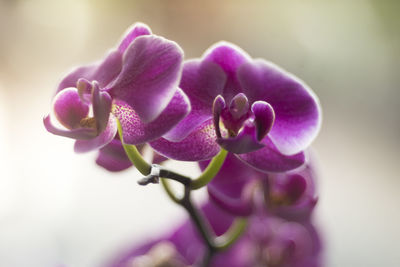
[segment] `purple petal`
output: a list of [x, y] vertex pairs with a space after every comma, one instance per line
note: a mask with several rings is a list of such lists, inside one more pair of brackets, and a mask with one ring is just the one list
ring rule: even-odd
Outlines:
[[263, 60], [259, 59], [252, 62], [243, 64], [238, 71], [238, 78], [247, 96], [252, 101], [261, 100], [265, 101], [271, 105], [275, 113], [275, 122], [269, 134], [270, 137], [280, 152], [289, 155], [297, 153], [307, 148], [316, 136], [319, 130], [321, 121], [319, 102], [315, 95], [303, 82], [274, 65]]
[[139, 144], [151, 141], [156, 139], [167, 133], [172, 128], [188, 114], [190, 110], [190, 103], [186, 96], [179, 87], [174, 96], [164, 111], [163, 111], [158, 118], [149, 123], [143, 123], [136, 112], [125, 102], [118, 100], [114, 101], [113, 113], [119, 120], [121, 124], [123, 132], [123, 139], [126, 144]]
[[57, 92], [69, 87], [76, 87], [79, 79], [83, 78], [89, 81], [96, 80], [99, 84], [100, 88], [103, 88], [116, 78], [120, 72], [122, 67], [122, 55], [117, 51], [111, 51], [104, 60], [96, 63], [78, 68], [74, 70], [63, 79], [60, 83], [58, 87]]
[[224, 98], [220, 95], [218, 95], [215, 99], [213, 103], [212, 111], [213, 117], [213, 123], [216, 133], [217, 138], [222, 138], [222, 136], [220, 128], [220, 118], [222, 110], [225, 108], [225, 102]]
[[60, 123], [68, 129], [72, 129], [80, 127], [80, 121], [88, 115], [89, 111], [89, 106], [82, 102], [79, 96], [76, 88], [67, 88], [56, 95], [53, 102], [53, 106], [56, 117]]
[[271, 129], [272, 128], [274, 123], [275, 115], [274, 111], [270, 104], [267, 103], [263, 101], [257, 101], [253, 103], [251, 108], [253, 113], [255, 117], [254, 122], [256, 126], [257, 130], [257, 141], [261, 141]]
[[216, 96], [222, 94], [227, 78], [225, 73], [222, 68], [218, 65], [212, 62], [208, 61], [195, 60], [191, 60], [184, 63], [184, 64], [180, 86], [185, 92], [188, 96], [191, 101], [200, 101], [205, 107], [210, 108]]
[[152, 33], [149, 27], [146, 25], [142, 23], [136, 23], [130, 27], [126, 32], [118, 48], [118, 49], [122, 55], [123, 54], [130, 44], [133, 42], [136, 37], [144, 35], [149, 35]]
[[298, 174], [294, 174], [290, 176], [289, 180], [285, 187], [288, 196], [293, 202], [297, 200], [302, 196], [306, 189], [307, 183], [304, 177]]
[[188, 116], [184, 119], [171, 131], [164, 137], [170, 141], [178, 142], [182, 140], [194, 130], [198, 126], [205, 121], [211, 118], [212, 114], [212, 104], [216, 96], [222, 93], [226, 80], [226, 76], [222, 69], [217, 65], [211, 62], [202, 62], [198, 60], [184, 62], [184, 65], [180, 87], [187, 95], [189, 97], [192, 109]]
[[224, 138], [217, 138], [217, 142], [225, 149], [230, 152], [238, 154], [247, 153], [258, 150], [264, 147], [265, 145], [257, 140], [257, 129], [255, 125], [250, 121], [246, 121], [243, 128], [236, 137]]
[[249, 55], [236, 45], [226, 42], [218, 42], [209, 48], [205, 53], [203, 57], [205, 61], [210, 61], [215, 63], [219, 65], [229, 76], [236, 75], [236, 71], [241, 65], [250, 60]]
[[74, 147], [74, 151], [77, 153], [82, 153], [91, 151], [97, 149], [101, 148], [111, 142], [115, 136], [117, 132], [117, 126], [116, 121], [114, 116], [110, 115], [109, 120], [107, 126], [104, 131], [102, 131], [99, 135], [92, 139], [88, 140], [77, 140], [75, 143]]
[[234, 96], [243, 91], [239, 82], [237, 78], [237, 71], [240, 66], [245, 63], [251, 60], [247, 53], [240, 48], [233, 44], [226, 42], [219, 42], [214, 45], [208, 49], [205, 53], [203, 57], [205, 61], [212, 62], [217, 64], [223, 69], [227, 76], [227, 80], [222, 94], [228, 104]]
[[197, 109], [193, 111], [193, 102], [189, 103], [191, 104], [192, 109], [190, 113], [185, 117], [179, 123], [163, 136], [166, 139], [173, 142], [177, 142], [181, 141], [185, 138], [191, 133], [200, 125], [211, 118], [209, 112], [201, 112], [203, 111]]
[[171, 142], [163, 138], [158, 139], [150, 143], [151, 147], [155, 150], [162, 155], [173, 159], [187, 161], [199, 161], [209, 159], [213, 157], [220, 151], [220, 147], [215, 141], [216, 137], [214, 128], [212, 122], [212, 120], [208, 120], [196, 128], [193, 132], [180, 142]]
[[161, 164], [163, 162], [168, 160], [169, 159], [161, 155], [153, 150], [153, 156], [152, 163], [157, 164]]
[[124, 55], [122, 71], [111, 86], [110, 92], [112, 97], [124, 101], [132, 107], [144, 123], [148, 123], [157, 118], [166, 107], [172, 98], [178, 85], [181, 73], [183, 53], [180, 47], [175, 43], [160, 37], [152, 36], [141, 36], [136, 38], [126, 51]]
[[79, 128], [70, 130], [66, 130], [60, 129], [54, 126], [51, 121], [49, 114], [48, 116], [47, 116], [43, 119], [44, 125], [47, 131], [53, 134], [79, 140], [87, 140], [91, 139], [95, 137], [97, 132], [95, 129], [91, 128]]
[[252, 152], [238, 155], [240, 159], [247, 163], [251, 166], [261, 171], [268, 172], [281, 172], [291, 170], [296, 168], [302, 165], [305, 161], [305, 156], [303, 152], [294, 155], [288, 156], [282, 154], [278, 152], [276, 148], [268, 137], [263, 140], [265, 147], [259, 150]]
[[124, 170], [132, 166], [131, 162], [126, 155], [126, 154], [120, 140], [114, 139], [109, 143], [100, 149], [96, 161], [97, 164], [112, 172], [116, 172]]
[[103, 131], [107, 126], [109, 119], [111, 108], [112, 100], [110, 96], [107, 92], [100, 92], [99, 86], [98, 86], [97, 82], [93, 82], [92, 97], [92, 102], [94, 118], [96, 119], [96, 128], [98, 132], [99, 133]]

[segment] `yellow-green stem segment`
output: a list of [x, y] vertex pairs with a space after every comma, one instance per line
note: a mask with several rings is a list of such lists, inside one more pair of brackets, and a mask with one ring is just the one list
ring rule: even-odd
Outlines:
[[197, 178], [192, 181], [191, 185], [191, 189], [194, 190], [199, 189], [208, 184], [216, 175], [219, 171], [221, 167], [224, 162], [228, 152], [222, 148], [221, 149], [221, 150], [211, 161], [207, 167], [201, 175]]
[[218, 251], [222, 251], [228, 248], [233, 244], [236, 242], [236, 241], [244, 232], [247, 226], [247, 219], [243, 218], [237, 218], [233, 223], [226, 233], [223, 234], [223, 235], [216, 238], [216, 247]]
[[151, 165], [146, 162], [143, 158], [140, 153], [134, 145], [129, 145], [124, 143], [123, 138], [122, 131], [122, 127], [119, 121], [118, 119], [117, 121], [118, 133], [125, 152], [130, 160], [138, 170], [140, 172], [145, 176], [151, 173]]
[[180, 200], [175, 194], [172, 190], [167, 179], [161, 178], [161, 183], [165, 191], [172, 201], [178, 204], [179, 204]]

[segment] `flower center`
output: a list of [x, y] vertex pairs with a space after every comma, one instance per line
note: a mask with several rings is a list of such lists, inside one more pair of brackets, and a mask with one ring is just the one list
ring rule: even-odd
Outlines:
[[248, 99], [245, 94], [240, 93], [233, 97], [228, 107], [225, 103], [225, 99], [221, 96], [217, 96], [214, 101], [213, 108], [214, 125], [216, 129], [217, 137], [229, 138], [238, 136], [242, 131], [246, 131], [247, 134], [255, 133], [255, 139], [261, 141], [272, 128], [275, 118], [275, 114], [271, 105], [263, 101], [257, 101], [251, 104], [251, 109]]
[[243, 94], [237, 94], [232, 100], [229, 106], [222, 109], [221, 114], [221, 121], [223, 125], [227, 132], [227, 136], [231, 137], [235, 137], [239, 133], [242, 128], [245, 121], [250, 117], [251, 113], [249, 110], [249, 105], [247, 97]]
[[96, 127], [96, 119], [93, 117], [88, 117], [81, 119], [79, 123], [80, 126], [84, 128], [91, 128], [95, 129]]

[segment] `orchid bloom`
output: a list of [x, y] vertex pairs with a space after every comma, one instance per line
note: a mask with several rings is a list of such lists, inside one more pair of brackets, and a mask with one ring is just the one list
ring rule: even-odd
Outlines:
[[[273, 215], [277, 215], [284, 218], [297, 221], [308, 219], [318, 200], [315, 188], [315, 172], [310, 160], [300, 167], [290, 171], [279, 173], [269, 173], [261, 172], [249, 166], [230, 153], [225, 160], [219, 172], [207, 186], [207, 190], [210, 198], [214, 203], [226, 211], [234, 215], [241, 216], [248, 216], [255, 212], [257, 189], [261, 189], [265, 203], [264, 207], [266, 212]], [[203, 171], [206, 168], [210, 161], [203, 161], [198, 164]]]
[[[264, 266], [289, 267], [316, 267], [321, 266], [320, 259], [321, 244], [317, 232], [309, 221], [300, 223], [287, 221], [277, 217], [269, 216], [263, 212], [251, 217], [246, 231], [243, 236], [226, 251], [216, 254], [212, 259], [210, 267], [228, 266], [233, 267]], [[150, 266], [156, 265], [140, 265], [140, 263], [148, 263], [159, 262], [163, 259], [162, 266], [199, 266], [205, 250], [205, 246], [192, 222], [188, 220], [176, 229], [173, 233], [138, 246], [123, 253], [106, 266], [111, 267]], [[213, 230], [218, 236], [224, 233], [230, 226], [235, 217], [209, 202], [201, 208], [208, 219]]]
[[201, 59], [190, 60], [185, 62], [180, 86], [190, 99], [192, 110], [175, 128], [162, 138], [150, 143], [153, 148], [160, 153], [170, 158], [181, 160], [196, 161], [206, 160], [216, 155], [221, 147], [235, 154], [241, 159], [259, 170], [280, 172], [296, 168], [303, 164], [305, 159], [302, 151], [306, 149], [316, 136], [319, 130], [321, 121], [321, 114], [318, 100], [315, 95], [302, 81], [273, 64], [262, 59], [253, 59], [237, 46], [224, 42], [220, 42], [208, 49]]
[[[190, 112], [190, 104], [188, 98], [178, 86], [181, 76], [183, 61], [183, 51], [176, 43], [152, 34], [150, 29], [145, 24], [137, 23], [129, 29], [117, 47], [111, 50], [102, 61], [75, 69], [60, 82], [53, 101], [53, 114], [44, 117], [44, 125], [50, 133], [75, 139], [75, 152], [85, 152], [103, 148], [104, 153], [100, 153], [99, 164], [108, 164], [107, 168], [112, 168], [106, 157], [117, 163], [121, 150], [117, 148], [119, 140], [115, 138], [117, 130], [117, 118], [120, 122], [123, 130], [123, 142], [130, 144], [142, 144], [160, 137], [166, 133]], [[124, 158], [119, 166], [115, 166], [114, 170], [122, 169], [128, 166]], [[53, 124], [55, 117], [64, 128], [60, 128]], [[111, 144], [108, 148], [104, 148], [107, 144]]]
[[263, 183], [264, 196], [267, 210], [270, 213], [288, 220], [297, 221], [304, 221], [309, 220], [312, 213], [318, 201], [315, 182], [316, 176], [312, 160], [311, 161], [298, 168], [284, 173], [269, 173], [267, 179], [262, 179]]

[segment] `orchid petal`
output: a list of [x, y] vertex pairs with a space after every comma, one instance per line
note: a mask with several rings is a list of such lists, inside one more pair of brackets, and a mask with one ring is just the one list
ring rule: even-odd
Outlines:
[[80, 127], [80, 121], [88, 115], [89, 111], [89, 106], [81, 101], [78, 92], [76, 88], [67, 88], [56, 95], [53, 101], [53, 106], [56, 117], [60, 123], [64, 126], [69, 129], [74, 129]]
[[220, 118], [222, 110], [225, 108], [225, 102], [224, 98], [220, 95], [218, 95], [215, 99], [213, 103], [212, 114], [213, 112], [213, 122], [216, 133], [217, 138], [222, 138], [222, 136], [220, 128]]
[[164, 135], [189, 113], [190, 109], [190, 103], [186, 96], [179, 87], [176, 91], [174, 96], [168, 105], [160, 115], [160, 116], [150, 123], [143, 123], [136, 112], [125, 102], [118, 100], [114, 101], [113, 114], [117, 117], [120, 122], [122, 127], [123, 139], [126, 144], [139, 144], [152, 141]]
[[279, 151], [284, 154], [291, 155], [300, 152], [309, 146], [318, 133], [320, 127], [321, 121], [320, 109], [317, 97], [304, 83], [271, 63], [259, 59], [249, 63], [243, 64], [238, 70], [238, 75], [240, 83], [245, 90], [245, 94], [249, 97], [250, 101], [261, 100], [265, 101], [271, 105], [275, 113], [275, 120], [274, 125], [269, 134], [270, 137]]
[[251, 60], [249, 55], [239, 47], [231, 43], [226, 42], [222, 41], [215, 44], [208, 49], [205, 53], [203, 57], [205, 61], [209, 61], [213, 62], [217, 64], [230, 76], [236, 75], [237, 69], [243, 64]]
[[191, 101], [201, 102], [204, 107], [210, 108], [215, 97], [218, 95], [222, 94], [227, 78], [225, 73], [221, 67], [215, 63], [209, 61], [191, 60], [184, 63], [184, 64], [180, 86], [185, 92], [188, 96]]
[[140, 36], [135, 39], [125, 52], [123, 62], [123, 67], [119, 75], [110, 87], [110, 93], [113, 98], [124, 101], [132, 107], [144, 123], [148, 123], [157, 118], [166, 107], [172, 98], [178, 85], [181, 73], [183, 53], [180, 47], [176, 43], [157, 36]]
[[307, 183], [304, 177], [298, 174], [293, 174], [289, 176], [288, 180], [289, 180], [285, 186], [285, 192], [286, 190], [288, 196], [293, 202], [299, 199], [305, 191], [306, 189]]
[[275, 117], [275, 114], [273, 109], [270, 104], [267, 103], [263, 101], [257, 101], [253, 103], [251, 108], [254, 115], [255, 116], [254, 121], [255, 124], [257, 129], [257, 140], [260, 141], [264, 138], [266, 134], [270, 131], [273, 126]]
[[220, 151], [220, 147], [215, 141], [215, 131], [212, 122], [212, 120], [208, 120], [197, 127], [193, 132], [180, 142], [171, 142], [163, 138], [158, 139], [152, 142], [150, 142], [150, 146], [155, 150], [162, 155], [173, 159], [187, 161], [199, 161], [209, 159], [215, 156]]
[[265, 172], [281, 172], [291, 170], [296, 168], [302, 165], [305, 161], [305, 156], [303, 152], [288, 156], [281, 154], [276, 148], [272, 142], [268, 137], [263, 140], [265, 147], [256, 151], [248, 153], [238, 155], [239, 158], [253, 167], [260, 171]]
[[81, 153], [88, 152], [93, 150], [102, 148], [103, 147], [112, 141], [115, 136], [117, 132], [117, 125], [116, 120], [114, 116], [110, 115], [108, 123], [105, 129], [97, 136], [89, 140], [77, 140], [75, 143], [74, 147], [74, 151], [77, 153]]
[[167, 135], [163, 136], [170, 141], [179, 142], [189, 135], [193, 130], [205, 121], [211, 118], [212, 106], [212, 102], [216, 96], [222, 93], [226, 80], [226, 75], [217, 64], [210, 62], [202, 62], [198, 60], [193, 60], [185, 62], [182, 77], [180, 84], [180, 88], [186, 93], [190, 101], [192, 108], [190, 113], [175, 127]]
[[96, 163], [100, 166], [104, 167], [107, 171], [116, 172], [124, 170], [132, 166], [131, 162], [126, 155], [123, 147], [121, 141], [117, 139], [113, 139], [110, 143], [100, 149], [98, 155], [96, 159]]
[[108, 93], [103, 91], [101, 93], [97, 82], [93, 82], [92, 97], [92, 102], [94, 118], [96, 119], [96, 126], [98, 133], [102, 132], [107, 126], [109, 119], [111, 108], [112, 101], [111, 97]]
[[60, 83], [58, 87], [57, 92], [69, 87], [77, 87], [77, 81], [81, 78], [88, 79], [86, 80], [91, 81], [96, 80], [99, 84], [100, 88], [103, 88], [117, 77], [121, 70], [122, 66], [122, 55], [117, 51], [111, 51], [106, 57], [105, 59], [99, 62], [89, 65], [77, 68], [67, 75]]
[[47, 131], [53, 134], [70, 138], [75, 139], [87, 140], [90, 139], [94, 138], [96, 135], [96, 130], [92, 128], [79, 128], [70, 130], [66, 130], [60, 129], [54, 126], [51, 121], [49, 114], [48, 116], [47, 116], [43, 119], [44, 125]]
[[227, 80], [225, 84], [224, 90], [222, 94], [228, 104], [234, 96], [243, 91], [237, 77], [237, 71], [240, 66], [245, 63], [251, 60], [248, 54], [236, 45], [226, 42], [219, 42], [209, 48], [205, 53], [203, 57], [205, 62], [212, 62], [219, 65], [224, 71], [227, 76]]
[[118, 49], [122, 55], [123, 54], [129, 46], [135, 39], [136, 38], [143, 35], [149, 35], [152, 33], [150, 28], [146, 25], [142, 23], [136, 23], [130, 27], [126, 32], [118, 48]]

